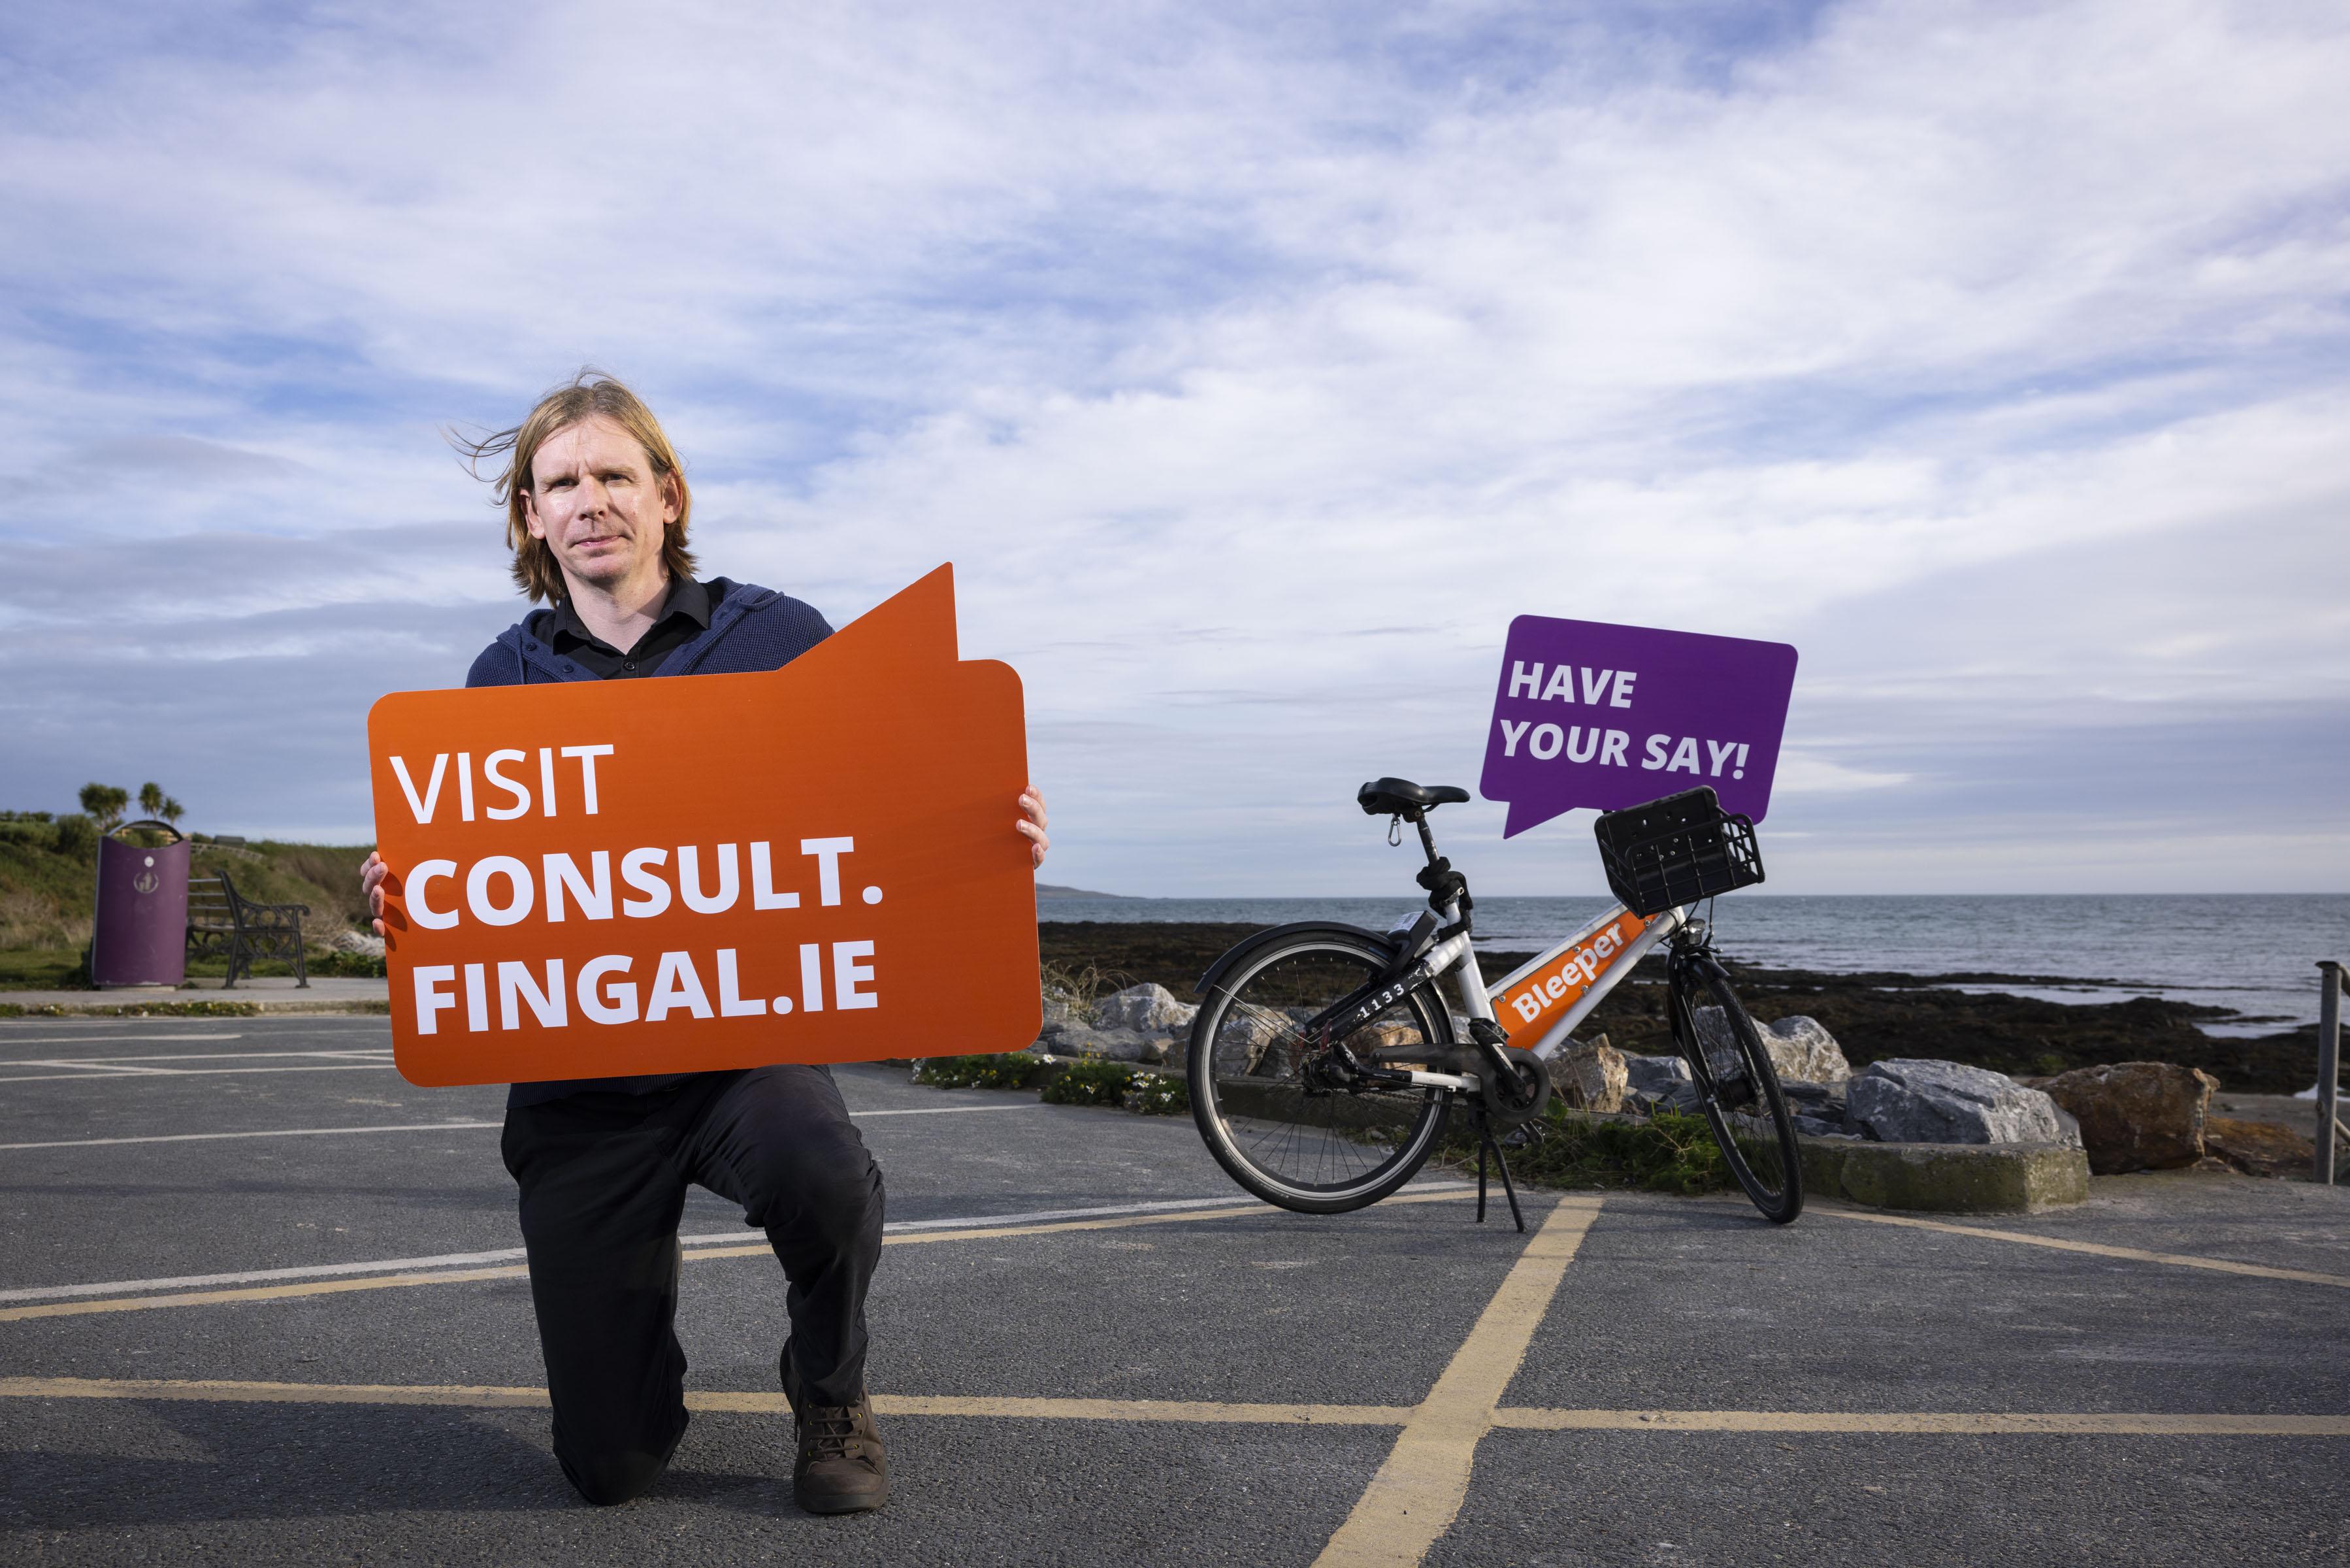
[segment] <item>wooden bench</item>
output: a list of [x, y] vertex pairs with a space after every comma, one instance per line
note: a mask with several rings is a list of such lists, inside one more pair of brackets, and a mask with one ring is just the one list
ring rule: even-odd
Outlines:
[[291, 961], [299, 988], [308, 987], [300, 920], [310, 912], [307, 906], [294, 904], [260, 904], [246, 899], [238, 892], [226, 870], [215, 875], [190, 879], [186, 952], [190, 959], [225, 953], [229, 967], [224, 989], [234, 988], [241, 970], [249, 977], [255, 959], [279, 958]]

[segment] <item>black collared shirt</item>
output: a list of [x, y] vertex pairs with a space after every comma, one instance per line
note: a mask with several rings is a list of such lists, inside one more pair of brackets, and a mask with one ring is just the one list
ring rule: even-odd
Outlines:
[[602, 679], [639, 678], [654, 674], [672, 652], [708, 628], [712, 616], [707, 588], [693, 579], [676, 576], [660, 615], [632, 648], [624, 652], [598, 639], [579, 618], [568, 597], [556, 602], [547, 639], [553, 650]]

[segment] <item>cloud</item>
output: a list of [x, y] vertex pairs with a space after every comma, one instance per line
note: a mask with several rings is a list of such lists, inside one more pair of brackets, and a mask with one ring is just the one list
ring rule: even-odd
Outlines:
[[[446, 680], [515, 611], [484, 492], [452, 463], [440, 425], [510, 423], [542, 386], [589, 360], [630, 376], [662, 410], [693, 472], [704, 561], [810, 598], [838, 624], [944, 557], [959, 563], [966, 651], [1012, 659], [1027, 680], [1037, 775], [1055, 793], [1057, 880], [1136, 891], [1336, 891], [1386, 885], [1350, 794], [1378, 773], [1473, 778], [1502, 628], [1525, 610], [1792, 640], [1803, 649], [1773, 878], [1897, 890], [1977, 872], [2038, 888], [2095, 874], [2215, 887], [2338, 886], [2350, 867], [2317, 777], [2344, 726], [2350, 617], [2310, 580], [2350, 500], [2344, 357], [2350, 126], [2335, 110], [2350, 33], [2324, 11], [2176, 4], [1531, 8], [1472, 3], [1283, 13], [1212, 6], [675, 8], [655, 30], [612, 5], [522, 13], [494, 36], [456, 8], [256, 14], [198, 35], [171, 8], [28, 25], [0, 119], [0, 195], [20, 220], [0, 270], [0, 410], [9, 420], [0, 618], [36, 675], [0, 698], [0, 789], [37, 805], [99, 768], [184, 768], [239, 823], [367, 826], [362, 776], [345, 740], [372, 691]], [[1478, 850], [1494, 887], [1531, 893], [1597, 881], [1568, 836]], [[2135, 861], [2073, 856], [2116, 820], [2137, 824]], [[1455, 815], [1463, 842], [1498, 836], [1498, 810]]]

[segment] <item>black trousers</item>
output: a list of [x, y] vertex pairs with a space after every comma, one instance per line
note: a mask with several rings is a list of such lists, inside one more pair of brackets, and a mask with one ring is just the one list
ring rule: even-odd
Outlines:
[[689, 1182], [743, 1205], [747, 1223], [764, 1229], [786, 1277], [791, 1355], [815, 1404], [852, 1404], [861, 1391], [868, 1340], [863, 1304], [882, 1242], [884, 1183], [825, 1067], [792, 1065], [702, 1075], [644, 1096], [598, 1091], [508, 1110], [503, 1135], [504, 1162], [520, 1187], [520, 1219], [552, 1401], [554, 1449], [571, 1483], [592, 1503], [621, 1502], [648, 1490], [667, 1463], [688, 1423], [681, 1393], [686, 1360], [673, 1329], [681, 1259], [677, 1233]]

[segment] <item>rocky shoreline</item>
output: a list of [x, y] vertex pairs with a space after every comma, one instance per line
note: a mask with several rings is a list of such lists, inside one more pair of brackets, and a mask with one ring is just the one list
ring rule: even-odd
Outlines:
[[[2225, 1089], [2250, 1094], [2293, 1094], [2312, 1082], [2316, 1053], [2314, 1026], [2251, 1036], [2214, 1035], [2199, 1025], [2233, 1020], [2228, 1010], [2141, 998], [2115, 1002], [2067, 1003], [1959, 986], [2048, 984], [2046, 977], [1962, 973], [1932, 976], [1889, 973], [1844, 974], [1764, 968], [1731, 963], [1735, 983], [1749, 1010], [1764, 1024], [1797, 1014], [1814, 1018], [1833, 1034], [1855, 1069], [1880, 1060], [1926, 1058], [1960, 1063], [2014, 1076], [2043, 1076], [2126, 1062], [2159, 1061], [2203, 1070]], [[1092, 978], [1104, 992], [1136, 983], [1157, 982], [1188, 1002], [1198, 978], [1217, 956], [1260, 927], [1242, 923], [1047, 921], [1039, 926], [1041, 956], [1050, 971]], [[1627, 1053], [1666, 1054], [1673, 1050], [1664, 1010], [1661, 961], [1651, 961], [1601, 1004], [1582, 1033], [1604, 1033]], [[1480, 957], [1489, 977], [1498, 977], [1533, 955], [1488, 951]]]

